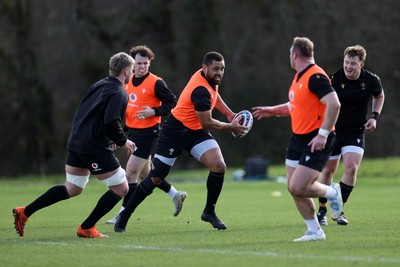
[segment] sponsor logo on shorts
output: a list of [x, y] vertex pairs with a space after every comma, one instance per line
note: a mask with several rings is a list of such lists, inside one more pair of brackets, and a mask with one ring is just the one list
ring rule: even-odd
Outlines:
[[92, 163], [91, 166], [93, 170], [94, 171], [98, 171], [102, 170], [102, 167], [101, 169], [97, 163]]

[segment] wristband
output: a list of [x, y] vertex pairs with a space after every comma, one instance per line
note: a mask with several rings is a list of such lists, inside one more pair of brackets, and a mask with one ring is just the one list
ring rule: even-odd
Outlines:
[[329, 135], [330, 133], [331, 132], [322, 128], [320, 128], [318, 132], [318, 134], [327, 138]]
[[371, 113], [371, 118], [375, 119], [377, 121], [379, 117], [380, 113], [375, 111]]

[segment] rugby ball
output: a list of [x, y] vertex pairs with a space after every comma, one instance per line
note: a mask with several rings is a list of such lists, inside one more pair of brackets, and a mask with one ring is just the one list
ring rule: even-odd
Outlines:
[[231, 134], [235, 137], [241, 138], [245, 136], [251, 129], [253, 124], [253, 117], [251, 112], [247, 110], [243, 110], [239, 112], [238, 112], [233, 119], [234, 121], [237, 117], [242, 116], [241, 121], [240, 119], [239, 124], [246, 127], [244, 134], [238, 135], [237, 135], [233, 133]]

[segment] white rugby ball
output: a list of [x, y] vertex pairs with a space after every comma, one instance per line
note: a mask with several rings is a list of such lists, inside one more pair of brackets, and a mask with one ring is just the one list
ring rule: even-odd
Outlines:
[[244, 134], [238, 135], [233, 133], [231, 134], [235, 137], [241, 138], [245, 136], [251, 129], [253, 124], [253, 117], [251, 112], [247, 110], [243, 110], [239, 112], [238, 112], [233, 119], [234, 121], [237, 117], [242, 116], [241, 121], [240, 119], [239, 124], [246, 127]]

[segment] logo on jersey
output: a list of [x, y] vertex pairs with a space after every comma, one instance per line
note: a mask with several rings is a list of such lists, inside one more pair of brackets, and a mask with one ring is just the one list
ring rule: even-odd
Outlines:
[[137, 97], [135, 93], [131, 93], [129, 96], [129, 101], [132, 102], [136, 102], [137, 101]]
[[363, 83], [361, 85], [361, 90], [365, 90], [366, 89], [366, 85], [367, 84]]
[[169, 155], [172, 155], [175, 150], [172, 148], [170, 148], [169, 151]]
[[143, 88], [142, 90], [142, 94], [145, 94], [146, 92], [146, 88]]
[[341, 88], [344, 89], [345, 88], [345, 84], [341, 84]]
[[289, 93], [289, 100], [292, 101], [294, 100], [294, 92], [292, 89]]
[[306, 156], [305, 158], [306, 162], [310, 160], [311, 157], [310, 156]]

